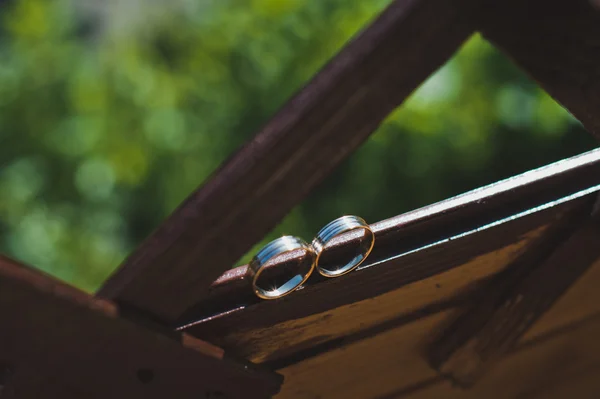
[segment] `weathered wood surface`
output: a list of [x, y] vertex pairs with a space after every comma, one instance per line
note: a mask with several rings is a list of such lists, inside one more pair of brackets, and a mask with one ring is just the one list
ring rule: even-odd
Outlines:
[[489, 2], [480, 15], [480, 28], [484, 36], [502, 50], [537, 81], [544, 89], [581, 121], [586, 128], [600, 139], [600, 78], [600, 10], [593, 7], [590, 0], [511, 0], [509, 1]]
[[471, 0], [396, 0], [372, 24], [350, 43], [244, 147], [221, 167], [201, 188], [190, 196], [125, 262], [113, 275], [99, 292], [101, 296], [121, 302], [164, 321], [173, 321], [194, 303], [220, 274], [227, 269], [269, 231], [337, 165], [362, 143], [384, 118], [436, 69], [445, 62], [473, 31], [469, 12], [478, 2]]
[[0, 256], [0, 382], [3, 399], [54, 398], [190, 398], [197, 399], [219, 394], [237, 398], [267, 398], [278, 391], [281, 380], [280, 376], [249, 364], [236, 362], [224, 357], [221, 349], [187, 335], [175, 334], [166, 335], [142, 327], [120, 318], [118, 309], [113, 303], [95, 298]]
[[[593, 198], [572, 200], [579, 193], [597, 190], [600, 178], [598, 158], [600, 151], [591, 152], [508, 180], [379, 224], [376, 251], [365, 267], [342, 278], [317, 282], [278, 301], [235, 302], [249, 297], [232, 295], [220, 313], [210, 314], [185, 326], [186, 331], [253, 360], [280, 365], [295, 361], [306, 352], [326, 350], [339, 344], [341, 337], [358, 334], [380, 325], [407, 322], [427, 312], [437, 311], [447, 303], [453, 303], [462, 295], [465, 288], [498, 273], [517, 257], [521, 251], [562, 215], [585, 202], [589, 207]], [[399, 300], [405, 295], [402, 289], [423, 280], [423, 288], [413, 291], [412, 295], [421, 301]], [[240, 291], [246, 282], [241, 278], [221, 282], [235, 286], [229, 293], [250, 291], [248, 287]], [[506, 222], [480, 231], [481, 223], [497, 222], [503, 216]], [[216, 308], [217, 303], [201, 303], [199, 311]], [[530, 214], [519, 212], [531, 208], [538, 210]], [[442, 278], [432, 285], [430, 277]], [[400, 252], [393, 254], [394, 246]], [[471, 234], [463, 234], [472, 229]]]
[[391, 394], [380, 398], [408, 398], [412, 399], [445, 398], [449, 399], [510, 398], [525, 398], [540, 399], [555, 398], [560, 399], [577, 398], [594, 399], [600, 396], [600, 328], [600, 314], [597, 314], [554, 333], [550, 333], [530, 342], [523, 342], [494, 368], [489, 374], [471, 389], [464, 390], [454, 386], [447, 380], [439, 380], [424, 389], [414, 391], [409, 394]]
[[[573, 206], [569, 203], [500, 225], [495, 228], [447, 241], [348, 275], [344, 278], [332, 279], [307, 287], [279, 301], [264, 301], [246, 308], [241, 308], [187, 327], [186, 331], [253, 361], [260, 362], [270, 361], [274, 367], [301, 360], [309, 354], [330, 350], [348, 337], [365, 331], [374, 334], [380, 329], [390, 328], [453, 305], [472, 287], [501, 271], [538, 237], [560, 216], [570, 213]], [[467, 293], [461, 300], [468, 303]]]
[[433, 345], [430, 354], [433, 364], [443, 375], [448, 376], [461, 386], [470, 387], [515, 345], [517, 341], [594, 262], [600, 259], [600, 225], [590, 219], [588, 214], [587, 220], [573, 232], [565, 232], [566, 237], [559, 236], [552, 242], [548, 242], [548, 250], [533, 248], [531, 256], [527, 256], [519, 267], [493, 281], [479, 300], [447, 329], [441, 335], [440, 340]]
[[[600, 279], [600, 262], [596, 262], [519, 341], [516, 347], [471, 389], [465, 390], [455, 386], [430, 366], [427, 356], [427, 350], [438, 335], [470, 305], [469, 301], [454, 303], [435, 312], [425, 313], [418, 319], [337, 347], [285, 367], [279, 371], [284, 374], [286, 382], [277, 398], [346, 398], [350, 397], [373, 398], [522, 398], [536, 397], [545, 398], [540, 394], [534, 397], [533, 392], [545, 386], [568, 384], [571, 377], [590, 372], [600, 364], [600, 349], [597, 338], [600, 313], [600, 291], [597, 286]], [[427, 284], [436, 285], [436, 279], [414, 284], [414, 291], [423, 291]], [[588, 384], [586, 392], [598, 392], [598, 378], [595, 384]], [[397, 298], [399, 305], [412, 298], [408, 294]], [[581, 396], [589, 399], [598, 396]], [[595, 326], [589, 330], [590, 322]]]
[[[376, 246], [363, 268], [392, 256], [411, 251], [465, 232], [564, 197], [600, 184], [600, 150], [599, 149], [557, 162], [426, 207], [370, 225], [376, 236]], [[253, 294], [247, 274], [247, 265], [227, 271], [213, 283], [205, 298], [199, 297], [199, 305], [186, 314], [183, 319], [192, 320], [255, 303], [262, 302]], [[351, 250], [357, 243], [350, 237], [341, 237], [339, 241], [340, 258], [344, 257], [344, 248]], [[315, 275], [307, 284], [315, 284], [324, 280]], [[335, 246], [324, 253], [324, 256], [339, 249]]]

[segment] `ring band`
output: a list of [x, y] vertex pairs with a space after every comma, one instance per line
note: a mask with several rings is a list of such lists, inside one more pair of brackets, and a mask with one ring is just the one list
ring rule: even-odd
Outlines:
[[[343, 216], [331, 222], [321, 229], [312, 243], [312, 245], [316, 253], [316, 267], [319, 273], [326, 277], [338, 277], [350, 272], [359, 266], [370, 254], [374, 246], [375, 236], [368, 224], [362, 218], [355, 216]], [[367, 235], [368, 243], [367, 250], [362, 252], [354, 257], [347, 263], [334, 269], [326, 269], [319, 265], [319, 261], [324, 248], [336, 237], [341, 234], [360, 229], [364, 230]]]
[[[290, 293], [296, 289], [307, 280], [314, 269], [316, 260], [316, 254], [313, 248], [302, 239], [292, 236], [283, 236], [271, 242], [261, 249], [254, 257], [249, 264], [249, 269], [252, 274], [252, 286], [255, 294], [262, 299], [274, 299], [282, 297]], [[266, 268], [265, 267], [269, 262], [297, 250], [304, 250], [306, 254], [297, 262], [299, 272], [295, 274], [280, 285], [272, 287], [266, 287], [265, 284], [259, 284], [259, 280]], [[303, 268], [307, 268], [304, 273], [301, 272]], [[295, 256], [289, 260], [296, 259]]]

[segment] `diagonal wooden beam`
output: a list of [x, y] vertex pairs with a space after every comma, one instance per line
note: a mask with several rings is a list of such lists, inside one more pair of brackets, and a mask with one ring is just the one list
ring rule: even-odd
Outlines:
[[162, 398], [172, 397], [196, 399], [218, 394], [230, 398], [269, 398], [277, 392], [281, 383], [280, 375], [227, 359], [221, 349], [185, 334], [165, 334], [147, 329], [119, 317], [119, 309], [111, 302], [94, 298], [71, 287], [0, 256], [0, 393], [3, 399], [56, 398]]
[[173, 321], [195, 302], [218, 276], [226, 270], [268, 232], [302, 199], [373, 132], [380, 122], [435, 70], [446, 61], [474, 30], [469, 15], [478, 2], [471, 0], [396, 0], [366, 29], [343, 49], [311, 82], [286, 104], [258, 134], [219, 169], [200, 189], [192, 194], [121, 266], [99, 291], [99, 295], [124, 303], [164, 321]]
[[432, 365], [442, 374], [448, 377], [461, 386], [470, 387], [476, 382], [501, 358], [511, 350], [518, 340], [553, 304], [596, 261], [600, 258], [600, 223], [592, 218], [588, 207], [584, 221], [571, 221], [571, 226], [565, 226], [563, 232], [530, 249], [506, 272], [490, 284], [476, 304], [457, 319], [432, 346], [429, 354]]
[[[499, 220], [600, 185], [600, 148], [541, 167], [442, 201], [370, 225], [376, 236], [376, 244], [364, 266], [431, 244]], [[255, 296], [251, 287], [251, 281], [247, 277], [247, 264], [227, 271], [212, 283], [206, 297], [198, 296], [198, 303], [183, 316], [182, 322], [191, 322], [214, 314], [261, 301]], [[334, 241], [325, 253], [329, 256], [343, 259], [354, 251], [359, 239], [351, 234]], [[318, 284], [323, 280], [317, 275], [308, 280], [307, 285]], [[275, 261], [270, 267], [279, 267]], [[271, 303], [276, 308], [282, 305]], [[286, 300], [292, 302], [295, 296]], [[352, 277], [348, 275], [344, 280]]]
[[480, 28], [484, 36], [502, 50], [527, 72], [551, 95], [581, 121], [586, 128], [600, 139], [600, 78], [600, 10], [592, 6], [590, 0], [510, 0], [507, 1], [488, 2], [488, 6], [482, 10]]
[[[594, 150], [473, 191], [372, 225], [377, 237], [376, 246], [371, 256], [359, 269], [343, 278], [320, 281], [316, 277], [302, 289], [282, 299], [273, 301], [259, 301], [253, 294], [242, 267], [232, 271], [216, 282], [210, 295], [186, 316], [181, 325], [186, 331], [254, 361], [265, 362], [274, 367], [291, 364], [331, 349], [340, 343], [363, 338], [366, 331], [389, 329], [440, 308], [472, 297], [465, 294], [482, 282], [505, 268], [530, 245], [560, 222], [590, 209], [600, 186], [600, 150]], [[459, 282], [471, 286], [441, 300], [439, 295], [453, 284], [446, 278], [454, 274]], [[418, 297], [428, 299], [427, 305], [417, 305], [402, 295], [418, 286]], [[340, 251], [348, 250], [352, 253], [356, 243], [351, 239], [340, 243]]]

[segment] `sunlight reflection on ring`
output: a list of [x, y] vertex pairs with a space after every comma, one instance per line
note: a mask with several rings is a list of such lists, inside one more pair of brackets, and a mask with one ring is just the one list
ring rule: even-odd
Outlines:
[[[304, 283], [308, 278], [314, 269], [316, 258], [316, 254], [313, 248], [300, 238], [289, 236], [284, 236], [273, 241], [260, 250], [252, 260], [249, 265], [249, 269], [252, 274], [252, 284], [254, 292], [257, 296], [263, 299], [274, 299], [282, 297], [292, 292]], [[283, 264], [293, 262], [297, 267], [297, 272], [290, 278], [285, 278], [286, 281], [280, 284], [276, 282], [276, 279], [259, 282], [259, 279], [265, 280], [263, 272], [267, 270], [270, 272], [282, 272]], [[303, 252], [304, 256], [300, 256]]]
[[[331, 222], [321, 229], [311, 244], [315, 250], [316, 254], [316, 267], [319, 273], [326, 277], [338, 277], [346, 274], [357, 268], [361, 264], [362, 264], [372, 251], [374, 245], [375, 237], [374, 233], [366, 222], [360, 217], [347, 215], [339, 218]], [[351, 258], [348, 262], [338, 265], [334, 268], [325, 267], [319, 263], [322, 254], [326, 247], [331, 246], [340, 235], [350, 232], [362, 232], [364, 237], [366, 237], [366, 241], [360, 243], [359, 253]]]

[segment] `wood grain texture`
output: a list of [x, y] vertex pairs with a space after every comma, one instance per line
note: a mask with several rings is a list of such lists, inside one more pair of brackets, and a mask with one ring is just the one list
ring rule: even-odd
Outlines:
[[197, 191], [190, 196], [119, 268], [99, 291], [99, 295], [125, 303], [163, 321], [173, 321], [192, 305], [221, 273], [227, 269], [269, 231], [336, 166], [362, 143], [384, 118], [436, 69], [445, 62], [473, 31], [469, 16], [475, 0], [396, 0], [366, 29], [352, 41], [249, 142], [230, 159]]
[[[294, 294], [276, 301], [256, 301], [244, 279], [244, 272], [237, 269], [217, 284], [216, 290], [221, 292], [199, 305], [196, 316], [190, 315], [191, 323], [184, 324], [184, 329], [192, 334], [229, 349], [241, 356], [247, 356], [256, 361], [275, 361], [292, 356], [328, 342], [334, 342], [342, 335], [357, 331], [410, 312], [411, 306], [394, 308], [395, 291], [412, 283], [423, 280], [469, 264], [482, 257], [490, 267], [487, 275], [491, 276], [507, 265], [539, 230], [576, 205], [571, 198], [582, 193], [595, 191], [600, 183], [599, 157], [600, 151], [596, 150], [404, 215], [373, 225], [377, 235], [376, 249], [363, 268], [342, 278], [325, 281], [315, 281]], [[493, 228], [476, 231], [485, 223], [496, 223]], [[367, 319], [360, 327], [357, 319], [363, 317]], [[373, 311], [378, 300], [381, 306], [378, 311]], [[337, 324], [340, 318], [351, 322]], [[358, 304], [373, 302], [371, 307]], [[528, 215], [530, 209], [538, 210]], [[498, 223], [504, 217], [506, 223]], [[470, 228], [472, 234], [465, 234]], [[591, 199], [580, 200], [588, 203]]]
[[[328, 351], [287, 366], [279, 371], [287, 378], [278, 397], [285, 398], [347, 397], [382, 398], [403, 398], [408, 397], [425, 398], [468, 397], [514, 398], [545, 397], [524, 394], [535, 388], [543, 390], [543, 382], [544, 364], [532, 366], [528, 363], [511, 374], [512, 363], [504, 367], [504, 359], [473, 388], [475, 394], [454, 387], [431, 367], [426, 356], [431, 343], [462, 313], [471, 305], [471, 301], [457, 301], [432, 312], [423, 312], [422, 317]], [[561, 338], [566, 348], [563, 352], [568, 352], [568, 345], [578, 345], [577, 337], [571, 335], [573, 330], [597, 316], [600, 311], [600, 291], [597, 286], [600, 279], [600, 261], [596, 261], [585, 273], [527, 332], [520, 340], [517, 349], [521, 350], [551, 341], [556, 337], [567, 336]], [[589, 360], [577, 365], [582, 353], [577, 353], [565, 360], [577, 366], [576, 373], [591, 373]], [[562, 379], [555, 373], [552, 377], [559, 386], [568, 385], [571, 374]], [[414, 291], [416, 296], [420, 292], [427, 296], [427, 281], [423, 281]], [[412, 299], [408, 296], [398, 298], [399, 305]], [[485, 284], [480, 286], [479, 296], [488, 291]], [[583, 343], [577, 352], [584, 352], [587, 344]], [[593, 361], [598, 354], [591, 353], [589, 358]], [[527, 367], [541, 367], [540, 373], [534, 368], [530, 371]], [[469, 280], [470, 273], [462, 275]], [[571, 395], [562, 398], [580, 397]], [[428, 284], [435, 285], [435, 279]]]
[[218, 393], [233, 398], [267, 398], [277, 392], [281, 383], [280, 376], [244, 363], [238, 363], [223, 357], [222, 351], [192, 337], [173, 334], [167, 336], [155, 331], [147, 330], [131, 322], [119, 318], [119, 309], [110, 302], [95, 298], [0, 256], [0, 317], [2, 324], [0, 331], [0, 382], [3, 399], [56, 398], [159, 398], [172, 397], [197, 399]]
[[600, 226], [591, 221], [586, 222], [561, 242], [551, 244], [548, 251], [537, 251], [523, 264], [512, 273], [508, 273], [490, 284], [488, 293], [484, 295], [446, 330], [429, 351], [433, 366], [461, 386], [470, 387], [480, 379], [502, 357], [509, 351], [518, 340], [594, 262], [600, 258]]
[[512, 0], [510, 1], [492, 2], [482, 11], [480, 28], [484, 36], [502, 50], [527, 72], [551, 95], [581, 121], [586, 128], [600, 139], [600, 116], [597, 111], [600, 105], [600, 11], [593, 8], [590, 0], [530, 0], [526, 1]]
[[285, 376], [285, 383], [276, 398], [299, 398], [303, 399], [314, 398], [360, 398], [364, 399], [375, 398], [392, 392], [418, 390], [432, 381], [438, 383], [442, 379], [427, 363], [421, 353], [427, 344], [429, 335], [435, 331], [457, 312], [455, 307], [419, 319], [413, 322], [367, 337], [350, 345], [336, 348], [278, 370]]
[[[600, 150], [594, 150], [587, 153], [548, 165], [434, 204], [370, 225], [376, 236], [376, 245], [364, 266], [375, 264], [384, 259], [414, 250], [533, 208], [537, 207], [600, 184]], [[213, 283], [204, 298], [199, 297], [199, 303], [183, 317], [183, 323], [200, 319], [241, 307], [246, 307], [261, 302], [252, 291], [250, 281], [247, 277], [247, 265], [226, 272]], [[344, 250], [353, 251], [357, 242], [350, 237], [341, 237], [336, 245], [324, 252], [324, 256], [332, 252], [339, 252], [340, 260], [345, 258]], [[318, 284], [325, 280], [317, 275], [308, 280], [307, 285]]]
[[300, 361], [297, 357], [307, 352], [313, 355], [339, 345], [340, 340], [375, 329], [372, 333], [401, 324], [440, 310], [457, 301], [469, 288], [492, 276], [509, 264], [550, 225], [582, 206], [591, 207], [591, 197], [585, 197], [508, 221], [492, 228], [441, 242], [350, 274], [343, 278], [333, 279], [307, 287], [279, 301], [264, 301], [255, 305], [224, 313], [189, 326], [186, 331], [235, 353], [259, 362], [269, 361], [271, 366], [280, 367], [281, 362]]
[[[516, 398], [543, 397], [528, 394], [550, 384], [544, 377], [545, 373], [558, 384], [565, 383], [573, 376], [590, 371], [596, 362], [600, 362], [600, 353], [586, 341], [580, 342], [580, 337], [575, 332], [600, 316], [600, 290], [596, 289], [600, 274], [600, 261], [597, 261], [519, 341], [516, 347], [470, 390], [465, 390], [455, 386], [430, 366], [426, 353], [432, 342], [467, 308], [470, 303], [456, 303], [452, 306], [412, 321], [333, 349], [287, 366], [279, 371], [285, 376], [286, 382], [277, 398], [346, 398], [350, 397], [373, 398]], [[533, 348], [537, 354], [531, 361], [519, 356]], [[547, 344], [559, 340], [558, 348]], [[575, 347], [570, 357], [571, 347]], [[565, 367], [561, 371], [562, 360]], [[561, 372], [566, 372], [562, 379]]]
[[524, 335], [520, 340], [526, 342], [534, 340], [544, 335], [544, 332], [558, 330], [587, 318], [600, 310], [600, 290], [598, 290], [598, 283], [600, 280], [600, 261], [596, 261], [574, 285], [544, 314], [536, 322]]
[[[471, 389], [465, 390], [455, 386], [447, 380], [432, 383], [425, 388], [408, 393], [398, 392], [380, 396], [380, 398], [427, 399], [431, 398], [460, 399], [499, 398], [532, 398], [537, 399], [556, 398], [560, 399], [577, 398], [595, 399], [600, 396], [600, 334], [600, 315], [596, 315], [556, 334], [550, 334], [547, 338], [531, 343], [523, 343], [502, 360], [490, 373]], [[576, 385], [579, 380], [583, 385]]]

